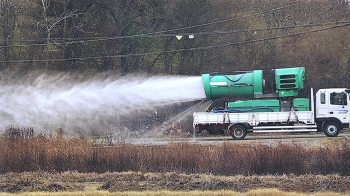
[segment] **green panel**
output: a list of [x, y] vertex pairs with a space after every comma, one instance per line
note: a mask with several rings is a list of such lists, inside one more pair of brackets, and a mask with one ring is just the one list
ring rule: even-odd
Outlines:
[[295, 68], [292, 68], [276, 69], [275, 73], [276, 75], [276, 89], [278, 90], [279, 96], [280, 97], [286, 97], [297, 96], [298, 94], [298, 90], [302, 89], [304, 88], [305, 72], [305, 68], [303, 67], [299, 67]]
[[281, 97], [293, 97], [298, 95], [298, 90], [279, 90], [278, 92], [278, 96]]
[[250, 100], [244, 101], [238, 100], [240, 101], [230, 102], [229, 102], [227, 106], [229, 110], [233, 109], [242, 110], [250, 110], [253, 112], [276, 112], [280, 111], [280, 105], [278, 100]]
[[297, 98], [293, 100], [293, 106], [294, 110], [299, 111], [310, 111], [310, 103], [309, 99], [301, 98]]

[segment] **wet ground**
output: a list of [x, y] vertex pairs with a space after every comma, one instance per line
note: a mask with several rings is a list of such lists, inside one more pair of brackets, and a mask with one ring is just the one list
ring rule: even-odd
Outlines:
[[203, 136], [201, 135], [197, 136], [179, 137], [175, 136], [173, 137], [169, 136], [165, 137], [142, 137], [135, 139], [130, 138], [125, 140], [126, 143], [138, 144], [143, 145], [165, 145], [171, 143], [177, 143], [182, 142], [198, 144], [207, 145], [216, 145], [221, 144], [225, 142], [233, 142], [243, 144], [252, 144], [250, 143], [259, 144], [263, 144], [271, 146], [282, 143], [285, 144], [298, 144], [302, 145], [306, 147], [317, 147], [321, 144], [330, 140], [339, 140], [350, 139], [350, 131], [343, 131], [336, 137], [327, 137], [322, 133], [316, 133], [308, 134], [310, 133], [294, 134], [278, 134], [274, 133], [268, 134], [248, 134], [244, 140], [233, 140], [231, 136], [215, 136], [211, 135]]

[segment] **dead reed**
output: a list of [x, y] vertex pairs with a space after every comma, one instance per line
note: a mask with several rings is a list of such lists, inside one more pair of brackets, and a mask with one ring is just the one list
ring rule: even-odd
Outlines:
[[83, 139], [58, 137], [54, 138], [42, 137], [35, 137], [28, 139], [0, 139], [0, 173], [15, 172], [37, 171], [60, 172], [70, 171], [102, 173], [106, 172], [139, 171], [143, 173], [150, 172], [160, 172], [203, 173], [221, 175], [235, 175], [294, 174], [298, 175], [307, 174], [329, 174], [350, 175], [350, 144], [347, 140], [336, 146], [329, 145], [312, 148], [306, 148], [296, 144], [278, 144], [274, 147], [261, 144], [244, 145], [237, 143], [226, 142], [221, 145], [207, 146], [197, 144], [179, 143], [157, 146], [132, 145], [123, 143], [110, 146], [96, 145], [91, 140]]

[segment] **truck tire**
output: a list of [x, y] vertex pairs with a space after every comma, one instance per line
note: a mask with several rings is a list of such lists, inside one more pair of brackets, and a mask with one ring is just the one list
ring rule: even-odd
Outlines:
[[247, 134], [247, 130], [246, 127], [245, 127], [241, 125], [235, 125], [230, 127], [230, 134], [234, 140], [243, 140]]
[[327, 137], [335, 137], [339, 135], [337, 134], [339, 134], [341, 130], [340, 131], [340, 126], [335, 122], [328, 122], [324, 125], [323, 130], [324, 132]]

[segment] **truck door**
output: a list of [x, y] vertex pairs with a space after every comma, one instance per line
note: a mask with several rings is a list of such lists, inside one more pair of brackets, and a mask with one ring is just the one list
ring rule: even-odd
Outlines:
[[329, 101], [327, 97], [327, 92], [325, 91], [319, 91], [316, 96], [316, 118], [328, 118], [329, 114]]
[[338, 119], [344, 124], [348, 123], [349, 122], [348, 115], [349, 117], [348, 110], [348, 97], [347, 93], [343, 92], [329, 92], [329, 117], [334, 117]]

